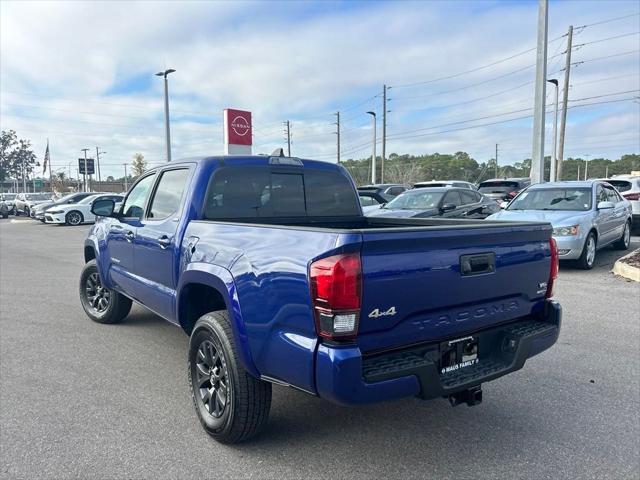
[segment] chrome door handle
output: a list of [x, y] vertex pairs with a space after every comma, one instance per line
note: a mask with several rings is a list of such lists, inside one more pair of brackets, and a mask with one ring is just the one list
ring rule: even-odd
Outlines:
[[166, 249], [171, 243], [171, 238], [166, 235], [163, 235], [157, 239], [157, 241], [161, 248]]
[[125, 237], [128, 242], [132, 242], [134, 238], [134, 234], [131, 230], [127, 231], [126, 230]]

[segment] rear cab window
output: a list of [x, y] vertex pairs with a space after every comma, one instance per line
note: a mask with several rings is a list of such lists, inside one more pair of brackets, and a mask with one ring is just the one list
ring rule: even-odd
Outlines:
[[235, 167], [231, 166], [217, 169], [211, 178], [205, 201], [204, 218], [212, 220], [264, 218], [303, 217], [353, 217], [361, 215], [359, 200], [348, 178], [336, 171], [309, 168], [299, 169], [282, 169], [278, 167]]

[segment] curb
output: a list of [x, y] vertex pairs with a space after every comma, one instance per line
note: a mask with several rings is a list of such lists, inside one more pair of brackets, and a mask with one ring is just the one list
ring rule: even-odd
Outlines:
[[628, 279], [638, 282], [640, 282], [640, 268], [632, 266], [623, 261], [637, 254], [640, 254], [640, 248], [620, 258], [616, 261], [612, 270], [613, 273]]

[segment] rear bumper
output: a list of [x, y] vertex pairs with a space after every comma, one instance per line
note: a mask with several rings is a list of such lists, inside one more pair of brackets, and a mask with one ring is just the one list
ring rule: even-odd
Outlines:
[[316, 387], [319, 395], [336, 403], [348, 405], [363, 404], [414, 396], [427, 399], [450, 395], [495, 379], [522, 368], [527, 359], [551, 347], [558, 339], [561, 322], [561, 307], [556, 301], [546, 301], [543, 313], [536, 317], [529, 317], [474, 333], [480, 340], [480, 361], [475, 365], [442, 374], [439, 370], [439, 342], [421, 345], [372, 356], [363, 357], [358, 347], [338, 348], [320, 344], [317, 355], [316, 368]]

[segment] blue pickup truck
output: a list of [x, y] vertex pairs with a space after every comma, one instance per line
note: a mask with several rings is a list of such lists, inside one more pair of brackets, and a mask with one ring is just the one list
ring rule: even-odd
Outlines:
[[100, 217], [84, 242], [85, 265], [80, 277], [80, 301], [87, 315], [98, 323], [117, 323], [127, 317], [133, 300], [183, 329], [189, 336], [188, 371], [195, 410], [205, 430], [220, 442], [233, 443], [252, 437], [265, 423], [270, 409], [272, 384], [288, 386], [346, 406], [417, 396], [424, 399], [444, 397], [453, 404], [475, 405], [482, 400], [481, 384], [522, 368], [526, 360], [555, 344], [559, 334], [562, 309], [551, 297], [559, 259], [549, 223], [501, 222], [478, 220], [364, 218], [355, 186], [347, 171], [339, 165], [276, 155], [272, 156], [213, 157], [173, 162], [147, 172], [136, 181], [117, 210], [112, 200], [96, 200], [92, 212]]

